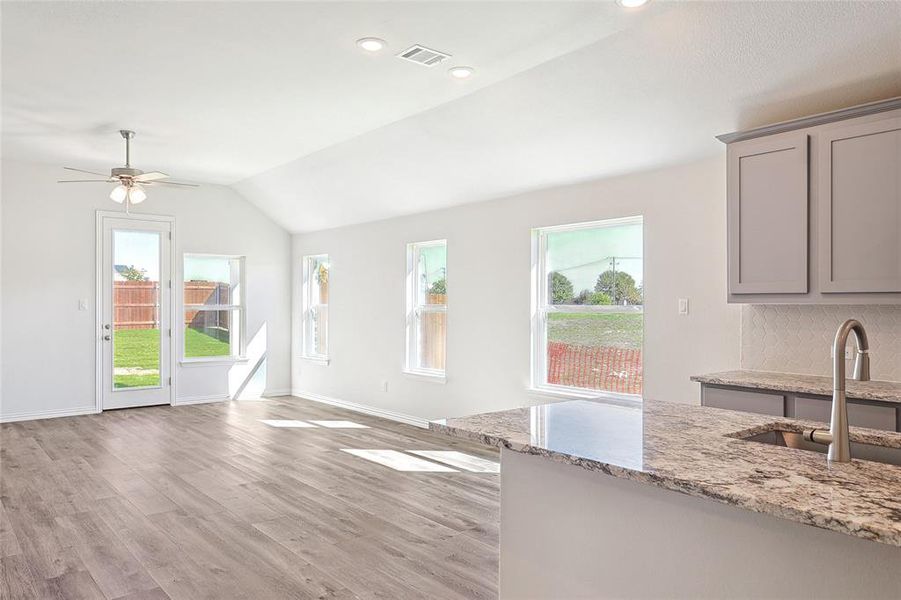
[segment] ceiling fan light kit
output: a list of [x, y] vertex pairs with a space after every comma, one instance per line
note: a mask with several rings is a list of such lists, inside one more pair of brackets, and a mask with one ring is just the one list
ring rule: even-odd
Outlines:
[[120, 204], [124, 202], [127, 196], [128, 188], [120, 184], [114, 188], [110, 194], [110, 198], [115, 202]]
[[[105, 179], [84, 180], [61, 180], [57, 183], [76, 183], [91, 182], [114, 183], [118, 184], [110, 193], [110, 199], [119, 204], [124, 203], [127, 213], [130, 206], [141, 203], [147, 198], [147, 194], [143, 187], [147, 185], [165, 185], [183, 187], [197, 187], [196, 184], [185, 183], [170, 181], [161, 181], [169, 176], [161, 172], [144, 172], [131, 166], [130, 158], [130, 142], [135, 136], [135, 132], [130, 130], [120, 130], [120, 134], [125, 140], [125, 166], [112, 168], [109, 177]], [[63, 169], [107, 177], [103, 173], [70, 167], [65, 167]]]

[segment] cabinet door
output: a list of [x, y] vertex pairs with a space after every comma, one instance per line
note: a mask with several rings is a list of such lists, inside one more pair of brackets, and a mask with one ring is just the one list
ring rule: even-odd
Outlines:
[[702, 385], [701, 391], [702, 395], [701, 400], [702, 405], [717, 408], [775, 416], [784, 416], [784, 396], [779, 394], [719, 388]]
[[869, 123], [838, 126], [823, 131], [818, 140], [819, 272], [820, 287], [823, 292], [901, 292], [901, 118], [894, 117]]
[[729, 291], [734, 294], [774, 293], [808, 293], [808, 136], [804, 133], [791, 133], [731, 144], [728, 149], [727, 188]]
[[[848, 421], [851, 426], [896, 431], [896, 410], [895, 406], [848, 401]], [[830, 423], [831, 417], [832, 399], [827, 397], [795, 397], [794, 402], [794, 418]]]

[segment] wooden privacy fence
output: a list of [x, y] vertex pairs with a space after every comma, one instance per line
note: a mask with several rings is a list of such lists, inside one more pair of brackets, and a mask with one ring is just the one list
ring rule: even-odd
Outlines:
[[113, 288], [114, 326], [116, 330], [127, 329], [150, 329], [159, 327], [158, 301], [159, 297], [159, 282], [151, 281], [129, 281], [113, 281]]
[[[114, 329], [150, 329], [159, 327], [159, 313], [158, 309], [160, 286], [158, 281], [135, 281], [113, 281]], [[184, 301], [186, 305], [192, 304], [199, 305], [229, 304], [230, 289], [229, 284], [205, 281], [190, 281], [184, 283]], [[185, 310], [185, 325], [221, 326], [228, 327], [227, 312], [223, 311], [210, 312], [206, 311], [199, 315], [197, 310]], [[218, 323], [224, 319], [225, 323]]]
[[[229, 284], [220, 282], [200, 281], [191, 280], [184, 283], [184, 305], [227, 305], [231, 303], [230, 298], [231, 289]], [[202, 311], [185, 309], [185, 326], [205, 331], [209, 335], [215, 330], [222, 332], [228, 332], [230, 325], [230, 311]], [[224, 342], [228, 338], [222, 338]]]
[[569, 344], [561, 342], [548, 342], [548, 383], [553, 384], [632, 394], [641, 394], [643, 382], [642, 369], [642, 351], [638, 349], [628, 349], [612, 347], [598, 347]]
[[[420, 347], [421, 367], [433, 369], [445, 369], [446, 359], [446, 348], [447, 314], [443, 312], [423, 312], [420, 319], [419, 343]], [[426, 303], [430, 305], [446, 305], [446, 294], [427, 294]]]

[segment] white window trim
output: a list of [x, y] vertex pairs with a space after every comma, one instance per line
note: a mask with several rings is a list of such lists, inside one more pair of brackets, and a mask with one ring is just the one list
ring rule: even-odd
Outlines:
[[[436, 246], [447, 246], [447, 239], [441, 239], [422, 242], [407, 243], [406, 255], [406, 301], [405, 330], [405, 361], [403, 371], [405, 375], [441, 383], [446, 382], [446, 370], [419, 368], [414, 366], [417, 358], [416, 354], [418, 346], [418, 332], [417, 321], [420, 314], [424, 312], [440, 312], [447, 313], [447, 305], [427, 305], [419, 306], [417, 302], [419, 281], [416, 273], [421, 249]], [[444, 279], [447, 281], [447, 272]]]
[[[246, 352], [246, 282], [245, 257], [241, 255], [229, 255], [191, 252], [183, 252], [180, 268], [180, 287], [179, 302], [181, 306], [180, 315], [180, 322], [179, 365], [185, 367], [214, 366], [230, 365], [247, 361]], [[238, 261], [239, 277], [239, 298], [237, 304], [217, 305], [184, 304], [184, 265], [187, 257], [215, 258]], [[196, 310], [213, 312], [237, 310], [238, 316], [238, 333], [239, 339], [237, 351], [229, 356], [185, 357], [185, 338], [184, 315], [187, 310]]]
[[199, 367], [232, 366], [230, 365], [243, 364], [249, 362], [248, 357], [194, 357], [192, 358], [182, 358], [179, 362], [180, 366], [188, 368]]
[[[312, 266], [314, 262], [324, 260], [328, 264], [329, 274], [329, 283], [331, 287], [331, 267], [329, 254], [324, 253], [304, 255], [302, 259], [301, 321], [301, 349], [300, 358], [306, 362], [317, 365], [326, 366], [330, 363], [329, 353], [330, 347], [330, 339], [326, 338], [326, 354], [320, 354], [313, 352], [309, 346], [311, 342], [311, 315], [316, 308], [323, 305], [313, 302], [313, 288], [311, 279], [313, 275]], [[331, 319], [327, 316], [326, 323]]]
[[427, 381], [425, 382], [440, 384], [445, 384], [447, 380], [443, 371], [437, 370], [433, 373], [428, 373], [424, 370], [411, 371], [404, 369], [403, 372], [404, 377], [414, 380]]
[[641, 402], [641, 394], [625, 394], [609, 391], [588, 389], [547, 383], [547, 314], [553, 312], [603, 312], [603, 308], [590, 306], [580, 306], [576, 309], [564, 308], [550, 304], [547, 300], [547, 234], [576, 230], [639, 224], [643, 224], [643, 216], [634, 216], [538, 228], [532, 229], [532, 258], [531, 262], [532, 284], [530, 303], [531, 327], [531, 354], [530, 359], [531, 371], [529, 392], [534, 395], [575, 399], [610, 399], [628, 402]]

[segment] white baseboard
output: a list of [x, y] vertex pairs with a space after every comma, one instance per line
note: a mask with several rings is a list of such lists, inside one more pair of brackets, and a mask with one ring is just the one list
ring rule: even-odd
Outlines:
[[97, 413], [95, 405], [90, 406], [62, 409], [58, 409], [26, 412], [7, 414], [0, 414], [0, 423], [6, 423], [31, 420], [75, 416], [89, 414], [93, 414]]
[[[22, 421], [93, 414], [97, 413], [95, 405], [91, 406], [61, 409], [34, 411], [6, 414], [0, 413], [0, 423], [6, 423]], [[227, 401], [232, 398], [227, 394], [218, 394], [216, 395], [177, 397], [174, 405], [178, 406]], [[268, 397], [287, 396], [292, 394], [291, 389], [278, 389], [264, 392], [263, 396]]]
[[[191, 396], [176, 398], [175, 406], [209, 403], [213, 402], [228, 401], [234, 399], [228, 394], [216, 394], [218, 395]], [[274, 390], [268, 390], [262, 394], [262, 397], [268, 397], [287, 396], [291, 395], [291, 389], [278, 389]]]
[[379, 417], [398, 422], [422, 428], [428, 428], [429, 421], [426, 419], [375, 407], [355, 403], [301, 390], [292, 390], [291, 395], [361, 413]]
[[219, 394], [217, 395], [195, 396], [180, 397], [176, 399], [175, 405], [177, 406], [199, 404], [231, 400], [231, 396], [227, 394]]

